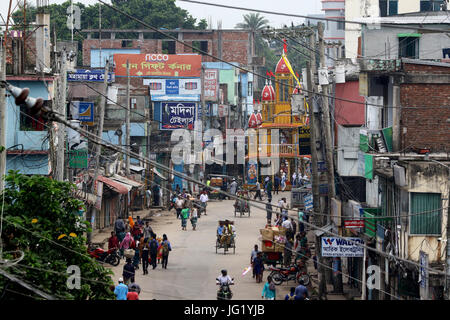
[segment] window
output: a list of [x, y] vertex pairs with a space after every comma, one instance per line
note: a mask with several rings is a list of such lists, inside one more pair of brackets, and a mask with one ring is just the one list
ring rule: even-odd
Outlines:
[[132, 109], [136, 109], [137, 107], [137, 99], [135, 98], [130, 98], [130, 108]]
[[443, 3], [444, 5], [444, 0], [421, 0], [420, 3], [420, 10], [421, 12], [432, 11], [439, 11], [441, 10], [440, 7]]
[[122, 48], [133, 47], [133, 41], [131, 40], [122, 40]]
[[399, 36], [399, 58], [402, 58], [419, 59], [419, 37], [415, 36]]
[[162, 44], [162, 53], [165, 54], [176, 54], [176, 45], [175, 41], [163, 41]]
[[[200, 50], [206, 53], [208, 53], [208, 41], [200, 41]], [[204, 54], [203, 52], [202, 54]]]
[[197, 88], [197, 82], [186, 82], [185, 86], [185, 90], [196, 90]]
[[148, 84], [150, 90], [161, 90], [162, 88], [162, 83], [158, 82], [152, 82]]
[[383, 17], [395, 15], [399, 14], [398, 13], [398, 0], [380, 0], [379, 3], [380, 12], [380, 16]]
[[345, 22], [343, 21], [338, 21], [337, 24], [337, 30], [345, 30]]
[[248, 91], [247, 96], [249, 97], [253, 96], [253, 84], [252, 82], [248, 82]]
[[[410, 235], [430, 235], [441, 236], [441, 225], [442, 205], [441, 194], [435, 193], [410, 193]], [[413, 215], [416, 213], [421, 213], [423, 212], [430, 212], [425, 214]]]

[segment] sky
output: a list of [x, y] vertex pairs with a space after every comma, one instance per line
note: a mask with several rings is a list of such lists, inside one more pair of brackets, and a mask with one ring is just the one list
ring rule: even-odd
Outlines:
[[[245, 1], [241, 0], [200, 0], [198, 1], [245, 7], [264, 10], [304, 15], [321, 13], [321, 4], [320, 0], [249, 0]], [[191, 15], [199, 20], [204, 17], [208, 22], [211, 18], [213, 28], [217, 28], [217, 22], [222, 20], [222, 29], [233, 29], [237, 23], [242, 22], [242, 15], [248, 13], [245, 11], [208, 6], [183, 2], [177, 0], [176, 4], [180, 7], [187, 10]], [[296, 24], [303, 23], [303, 19], [299, 18], [293, 18], [274, 15], [268, 15], [264, 14], [272, 27], [281, 27], [284, 25], [290, 25], [292, 20]], [[0, 12], [5, 20], [6, 18], [9, 4], [9, 0], [0, 0]], [[97, 0], [74, 0], [74, 3], [80, 2], [86, 5], [95, 4]], [[49, 4], [58, 3], [62, 3], [66, 0], [50, 0]], [[27, 3], [35, 5], [36, 0], [27, 0]], [[17, 4], [18, 0], [12, 0], [13, 7]], [[3, 24], [3, 20], [0, 17], [0, 24]]]

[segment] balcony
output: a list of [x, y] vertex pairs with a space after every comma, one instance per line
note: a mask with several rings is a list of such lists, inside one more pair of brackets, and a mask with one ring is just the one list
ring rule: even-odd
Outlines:
[[[287, 158], [294, 158], [299, 156], [299, 145], [297, 144], [259, 144], [258, 147], [259, 155], [260, 157], [265, 154], [269, 157], [271, 156], [272, 152], [277, 152], [277, 149], [280, 157]], [[257, 157], [255, 156], [257, 155], [252, 152], [254, 150], [249, 150], [249, 157]]]

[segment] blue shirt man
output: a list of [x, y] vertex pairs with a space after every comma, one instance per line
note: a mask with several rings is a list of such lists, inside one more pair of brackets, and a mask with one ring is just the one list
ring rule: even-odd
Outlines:
[[116, 300], [127, 300], [128, 288], [123, 282], [123, 278], [121, 278], [119, 279], [119, 283], [116, 287], [114, 291], [114, 293], [116, 296]]
[[308, 297], [308, 291], [306, 287], [304, 285], [302, 280], [300, 280], [300, 282], [299, 286], [296, 287], [295, 292], [295, 300], [303, 300]]
[[224, 230], [224, 226], [223, 225], [219, 225], [217, 231], [217, 232], [219, 236], [223, 235]]

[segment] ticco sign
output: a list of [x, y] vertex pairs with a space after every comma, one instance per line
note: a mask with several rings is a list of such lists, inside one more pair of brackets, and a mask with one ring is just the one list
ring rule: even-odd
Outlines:
[[145, 57], [145, 61], [150, 62], [156, 61], [160, 62], [161, 61], [167, 61], [169, 60], [169, 56], [166, 54], [146, 54]]

